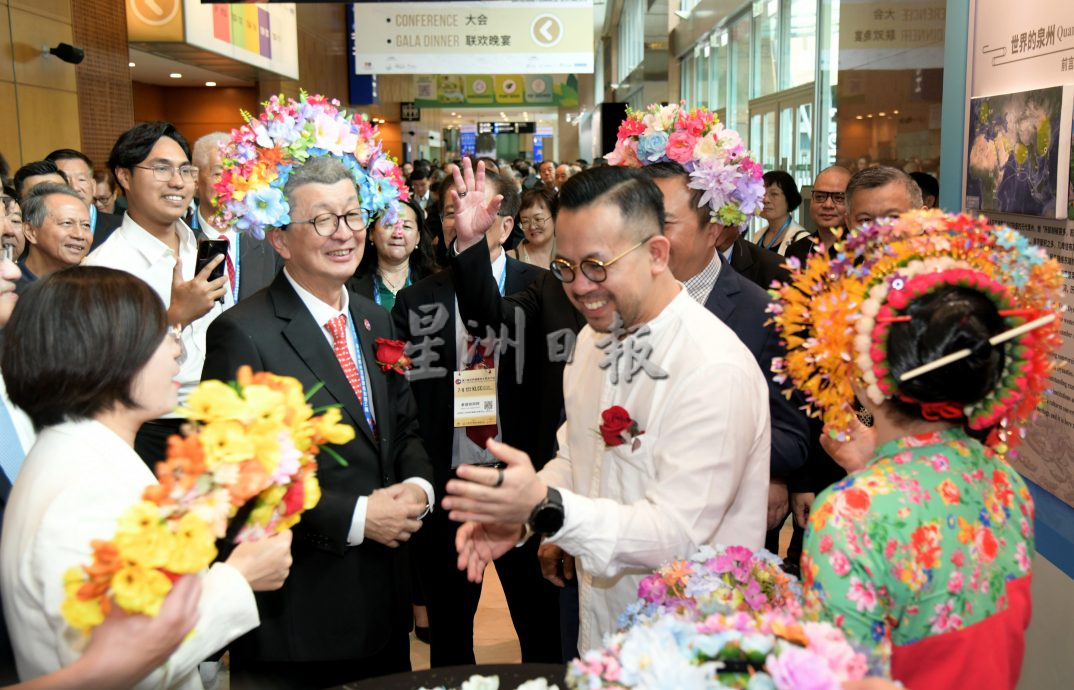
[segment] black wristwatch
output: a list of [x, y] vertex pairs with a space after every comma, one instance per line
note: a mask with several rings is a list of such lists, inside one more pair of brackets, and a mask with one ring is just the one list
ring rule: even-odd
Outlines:
[[561, 493], [556, 489], [548, 486], [546, 498], [535, 507], [528, 520], [528, 527], [535, 533], [547, 536], [558, 532], [564, 524], [564, 509]]

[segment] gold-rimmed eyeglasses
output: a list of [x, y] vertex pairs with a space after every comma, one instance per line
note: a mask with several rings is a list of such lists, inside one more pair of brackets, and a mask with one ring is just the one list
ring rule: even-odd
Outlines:
[[575, 280], [578, 270], [590, 281], [596, 283], [604, 282], [607, 277], [607, 269], [612, 265], [630, 253], [642, 246], [656, 235], [646, 238], [609, 260], [605, 261], [590, 258], [584, 259], [576, 265], [563, 258], [557, 258], [551, 263], [550, 269], [554, 276], [564, 283], [570, 283]]

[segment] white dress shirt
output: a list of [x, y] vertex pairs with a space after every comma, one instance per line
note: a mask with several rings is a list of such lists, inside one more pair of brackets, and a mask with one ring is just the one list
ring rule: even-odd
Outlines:
[[[615, 620], [636, 597], [639, 583], [651, 571], [673, 559], [687, 557], [704, 544], [742, 545], [755, 550], [764, 545], [769, 474], [770, 428], [767, 385], [753, 357], [733, 332], [683, 290], [649, 325], [652, 332], [642, 340], [653, 345], [648, 360], [668, 373], [668, 378], [654, 379], [640, 371], [629, 384], [622, 369], [617, 385], [611, 382], [611, 369], [599, 368], [606, 352], [595, 344], [606, 335], [586, 326], [579, 334], [573, 360], [564, 372], [566, 422], [558, 432], [559, 454], [539, 472], [548, 485], [562, 489], [565, 513], [564, 527], [549, 539], [578, 558], [580, 613], [579, 649], [584, 653], [616, 629]], [[602, 412], [615, 404], [624, 407], [643, 432], [637, 451], [628, 444], [606, 449], [599, 430]]]
[[[65, 598], [64, 574], [69, 568], [92, 563], [91, 539], [113, 539], [120, 516], [139, 502], [144, 489], [157, 480], [134, 450], [104, 424], [90, 420], [65, 423], [44, 429], [26, 459], [8, 501], [0, 544], [0, 585], [7, 625], [11, 632], [19, 678], [29, 680], [71, 664], [83, 653], [90, 638], [69, 627], [59, 611]], [[225, 563], [217, 563], [202, 574], [202, 591], [196, 628], [166, 662], [135, 687], [201, 689], [198, 662], [260, 624], [253, 592], [242, 574]]]
[[[334, 349], [334, 338], [324, 325], [339, 315], [345, 315], [350, 326], [347, 330], [347, 349], [352, 360], [357, 366], [359, 361], [356, 355], [355, 335], [357, 331], [352, 322], [353, 318], [349, 311], [349, 291], [342, 288], [341, 309], [337, 310], [334, 306], [329, 305], [297, 283], [290, 275], [285, 266], [282, 272], [315, 321], [321, 326], [322, 333], [330, 346]], [[363, 542], [368, 502], [368, 496], [361, 496], [357, 499], [347, 540], [348, 545], [356, 546]], [[430, 512], [434, 505], [432, 484], [422, 477], [409, 477], [402, 483], [412, 483], [422, 488], [426, 495]], [[365, 380], [369, 380], [367, 363], [363, 359], [362, 363], [366, 369]], [[375, 415], [373, 401], [369, 400], [370, 412]]]
[[[119, 227], [110, 237], [87, 257], [85, 264], [124, 270], [145, 281], [161, 298], [166, 309], [170, 306], [173, 273], [176, 259], [170, 247], [152, 235], [133, 220], [128, 212]], [[214, 303], [213, 307], [204, 315], [183, 327], [182, 338], [187, 357], [181, 365], [178, 379], [181, 385], [179, 392], [179, 405], [183, 404], [189, 394], [199, 383], [205, 358], [205, 337], [208, 326], [223, 310], [221, 303]], [[192, 230], [180, 220], [174, 224], [179, 241], [179, 254], [182, 265], [181, 273], [184, 281], [191, 281], [195, 275], [197, 252], [197, 240]], [[172, 413], [167, 417], [178, 417]]]

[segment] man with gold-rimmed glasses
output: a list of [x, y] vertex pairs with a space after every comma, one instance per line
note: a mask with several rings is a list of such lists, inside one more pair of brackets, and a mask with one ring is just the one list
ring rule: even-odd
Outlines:
[[[580, 590], [579, 648], [587, 650], [615, 628], [616, 617], [635, 597], [641, 579], [664, 561], [687, 556], [703, 544], [733, 543], [759, 549], [763, 541], [769, 474], [770, 428], [766, 382], [751, 353], [731, 330], [693, 298], [669, 270], [670, 243], [663, 231], [665, 223], [662, 192], [646, 174], [627, 168], [598, 167], [570, 178], [560, 192], [557, 220], [557, 255], [551, 267], [568, 301], [586, 320], [563, 378], [566, 421], [558, 430], [558, 455], [536, 474], [525, 452], [491, 441], [490, 452], [507, 465], [505, 469], [461, 467], [442, 504], [452, 519], [464, 521], [457, 538], [460, 568], [479, 581], [486, 563], [537, 532], [550, 544], [575, 557]], [[605, 363], [607, 335], [621, 329], [629, 337], [645, 337], [649, 361], [667, 376], [639, 375], [628, 377]], [[497, 203], [466, 203], [455, 206], [460, 241], [488, 220]], [[467, 198], [477, 179], [464, 179]]]

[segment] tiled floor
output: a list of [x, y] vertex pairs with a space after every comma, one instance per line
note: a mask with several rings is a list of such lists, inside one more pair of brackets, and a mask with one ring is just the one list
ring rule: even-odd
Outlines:
[[[511, 621], [503, 591], [494, 568], [490, 566], [486, 571], [482, 593], [474, 625], [475, 656], [477, 664], [516, 663], [521, 661], [520, 647]], [[417, 640], [411, 633], [411, 662], [414, 670], [429, 669], [429, 645]]]

